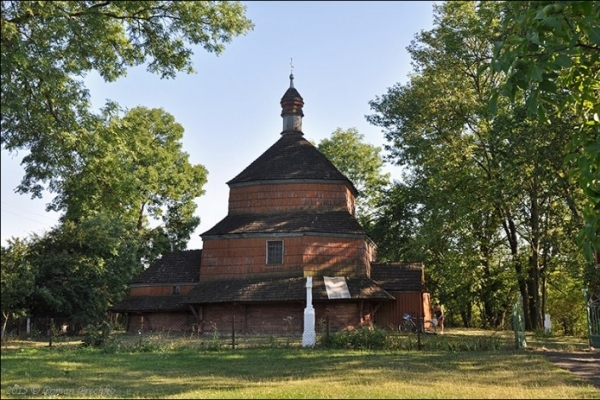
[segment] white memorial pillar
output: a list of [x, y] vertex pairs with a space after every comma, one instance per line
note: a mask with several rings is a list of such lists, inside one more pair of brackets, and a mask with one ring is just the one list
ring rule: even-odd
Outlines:
[[545, 333], [551, 333], [551, 323], [550, 314], [545, 314], [544, 325], [544, 327]]
[[314, 309], [312, 305], [312, 277], [307, 277], [306, 287], [307, 289], [307, 305], [304, 312], [304, 328], [302, 344], [303, 347], [314, 347], [316, 343], [315, 322], [315, 313]]

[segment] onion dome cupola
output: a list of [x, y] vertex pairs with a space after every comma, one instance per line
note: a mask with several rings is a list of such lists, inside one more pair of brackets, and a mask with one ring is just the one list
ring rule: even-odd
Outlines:
[[302, 109], [304, 104], [303, 99], [295, 88], [293, 82], [294, 76], [290, 73], [290, 86], [282, 98], [280, 103], [282, 108], [281, 115], [283, 119], [283, 128], [282, 135], [293, 132], [298, 133], [302, 133], [302, 118], [304, 115]]
[[280, 138], [269, 148], [240, 173], [227, 183], [231, 187], [244, 186], [252, 184], [301, 182], [342, 183], [349, 188], [353, 196], [357, 196], [358, 192], [350, 180], [335, 167], [330, 160], [305, 138], [302, 129], [302, 122], [304, 101], [293, 85], [293, 75], [290, 74], [290, 86], [283, 96], [280, 103], [282, 107], [283, 127]]

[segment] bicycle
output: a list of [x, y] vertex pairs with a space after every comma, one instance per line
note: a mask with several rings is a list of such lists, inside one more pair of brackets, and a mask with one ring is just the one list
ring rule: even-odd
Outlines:
[[434, 317], [430, 320], [424, 322], [430, 322], [430, 328], [424, 329], [417, 319], [413, 317], [408, 313], [404, 313], [403, 317], [403, 321], [399, 324], [399, 331], [406, 333], [416, 333], [419, 331], [425, 334], [436, 334], [437, 321]]

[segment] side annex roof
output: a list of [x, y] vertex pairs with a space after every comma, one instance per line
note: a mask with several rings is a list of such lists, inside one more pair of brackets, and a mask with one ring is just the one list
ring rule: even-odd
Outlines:
[[199, 271], [200, 267], [202, 250], [183, 250], [169, 253], [156, 260], [145, 270], [130, 281], [130, 284], [157, 284], [194, 283], [199, 281]]
[[[213, 280], [199, 283], [187, 296], [184, 302], [192, 304], [227, 303], [231, 302], [238, 303], [294, 302], [306, 302], [306, 277], [293, 277], [291, 278], [261, 279], [243, 279]], [[352, 300], [362, 299], [387, 301], [395, 298], [384, 290], [372, 280], [366, 277], [352, 278], [347, 277], [346, 281]], [[327, 294], [323, 277], [313, 277], [313, 284], [312, 293], [314, 301], [345, 301], [343, 300], [329, 300]]]

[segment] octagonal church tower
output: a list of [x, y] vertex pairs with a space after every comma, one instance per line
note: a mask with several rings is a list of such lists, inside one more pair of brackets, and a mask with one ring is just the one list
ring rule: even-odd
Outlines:
[[375, 247], [355, 218], [355, 198], [357, 191], [352, 182], [337, 169], [328, 159], [305, 138], [302, 130], [303, 100], [294, 86], [294, 76], [290, 74], [290, 85], [281, 100], [283, 127], [280, 138], [268, 149], [238, 175], [228, 182], [230, 189], [228, 215], [212, 228], [202, 234], [203, 246], [200, 281], [227, 278], [330, 276], [366, 277], [370, 275], [370, 262], [374, 259]]

